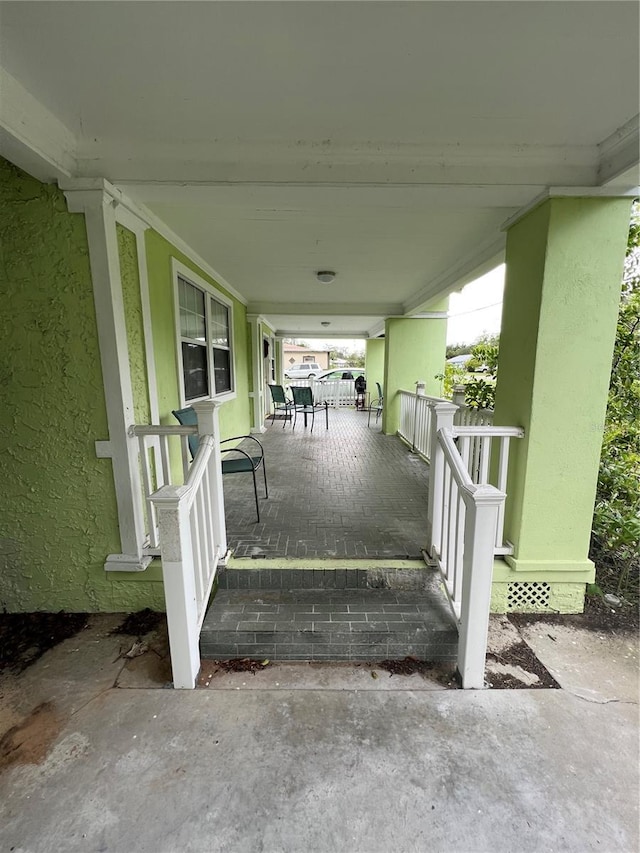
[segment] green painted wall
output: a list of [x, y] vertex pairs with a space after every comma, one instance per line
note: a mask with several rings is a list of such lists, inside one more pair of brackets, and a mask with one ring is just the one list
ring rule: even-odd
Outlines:
[[94, 441], [108, 437], [84, 216], [68, 213], [64, 196], [55, 187], [42, 184], [0, 158], [0, 242], [2, 246], [0, 276], [3, 308], [0, 325], [3, 352], [0, 380], [0, 491], [0, 606], [10, 611], [50, 610], [90, 611], [120, 609], [111, 583], [102, 567], [107, 553], [120, 551], [111, 461], [96, 458]]
[[593, 567], [587, 557], [599, 460], [631, 202], [624, 199], [552, 199], [538, 207], [510, 228], [507, 243], [507, 269], [501, 336], [499, 376], [496, 394], [496, 424], [523, 425], [527, 437], [513, 442], [504, 535], [516, 545], [515, 559], [507, 558], [511, 566], [520, 571], [581, 570], [590, 578]]
[[176, 330], [171, 259], [175, 258], [233, 301], [233, 346], [235, 365], [235, 378], [237, 397], [222, 406], [220, 412], [221, 438], [248, 433], [250, 428], [249, 385], [249, 353], [248, 330], [245, 306], [236, 299], [175, 247], [155, 231], [149, 230], [145, 235], [156, 371], [157, 377], [160, 421], [164, 424], [176, 424], [171, 411], [179, 406], [179, 381], [176, 342]]
[[148, 390], [148, 382], [145, 351], [145, 344], [138, 264], [136, 235], [117, 223], [117, 233], [120, 269], [127, 335], [127, 339], [134, 404], [135, 422], [139, 424], [151, 423], [151, 418]]
[[367, 383], [367, 389], [370, 395], [371, 400], [377, 398], [378, 394], [375, 382], [378, 382], [382, 386], [384, 394], [384, 384], [385, 338], [374, 338], [366, 340], [365, 363], [365, 368]]
[[400, 412], [400, 398], [398, 392], [402, 390], [415, 391], [416, 381], [424, 381], [426, 385], [426, 395], [439, 395], [440, 381], [435, 379], [435, 375], [444, 371], [446, 348], [446, 335], [447, 323], [446, 319], [411, 319], [397, 318], [387, 320], [385, 326], [385, 373], [383, 387], [385, 395], [385, 403], [382, 429], [385, 434], [395, 434], [399, 426]]

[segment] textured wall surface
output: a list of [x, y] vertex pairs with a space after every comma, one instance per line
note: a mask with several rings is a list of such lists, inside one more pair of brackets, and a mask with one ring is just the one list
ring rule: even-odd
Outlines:
[[118, 223], [117, 232], [121, 280], [125, 313], [131, 378], [133, 391], [135, 420], [138, 424], [150, 423], [150, 413], [147, 372], [145, 356], [145, 345], [138, 265], [136, 235]]
[[3, 355], [0, 365], [1, 422], [0, 447], [0, 606], [9, 610], [115, 610], [112, 586], [102, 569], [106, 555], [120, 549], [110, 460], [96, 459], [94, 441], [108, 437], [84, 217], [68, 213], [64, 197], [55, 187], [41, 184], [0, 158], [0, 221], [2, 310], [0, 324]]
[[385, 405], [383, 413], [383, 431], [387, 434], [395, 434], [399, 426], [400, 414], [400, 403], [399, 390], [415, 391], [417, 381], [425, 381], [427, 395], [438, 395], [440, 390], [440, 381], [435, 379], [435, 375], [443, 372], [445, 360], [447, 319], [426, 319], [386, 319], [385, 352]]

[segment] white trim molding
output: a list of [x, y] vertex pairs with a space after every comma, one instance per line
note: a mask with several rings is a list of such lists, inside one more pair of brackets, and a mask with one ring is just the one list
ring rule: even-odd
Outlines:
[[[122, 290], [114, 204], [111, 196], [100, 188], [93, 190], [67, 190], [65, 194], [70, 212], [84, 214], [87, 233], [109, 435], [109, 442], [117, 504], [122, 554], [110, 554], [105, 561], [105, 571], [143, 571], [152, 559], [143, 555], [145, 531], [141, 498], [142, 490], [139, 466], [137, 440], [127, 432], [134, 421], [134, 410], [124, 306]], [[97, 452], [105, 451], [105, 446], [96, 447]]]
[[630, 189], [613, 186], [592, 186], [588, 187], [551, 187], [547, 188], [504, 222], [501, 226], [501, 231], [506, 232], [525, 216], [546, 201], [555, 198], [635, 198], [640, 192], [640, 187], [634, 187]]
[[117, 187], [102, 178], [71, 178], [58, 181], [62, 191], [76, 191], [101, 189], [112, 198], [116, 206], [120, 205], [125, 208], [137, 218], [163, 237], [179, 251], [185, 255], [199, 268], [232, 296], [245, 306], [248, 300], [238, 291], [188, 244], [158, 217], [144, 205], [136, 203]]
[[70, 176], [77, 170], [76, 139], [69, 129], [24, 88], [13, 76], [0, 66], [0, 149], [5, 157], [41, 181], [49, 182]]
[[[229, 347], [231, 355], [230, 364], [232, 390], [197, 399], [202, 400], [213, 399], [221, 404], [237, 397], [236, 358], [234, 350], [235, 345], [234, 336], [234, 305], [231, 299], [176, 258], [171, 257], [171, 267], [174, 307], [176, 358], [176, 363], [178, 371], [178, 384], [181, 407], [193, 404], [196, 400], [186, 400], [184, 385], [184, 369], [182, 357], [180, 317], [178, 290], [178, 276], [199, 289], [211, 298], [221, 303], [229, 309]], [[209, 314], [207, 311], [207, 357], [209, 361], [209, 371], [210, 387], [214, 380], [213, 364], [209, 358], [210, 341], [209, 326]]]

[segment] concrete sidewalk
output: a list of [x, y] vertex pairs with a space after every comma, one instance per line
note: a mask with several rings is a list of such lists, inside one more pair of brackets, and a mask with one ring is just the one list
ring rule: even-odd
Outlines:
[[376, 666], [287, 664], [266, 667], [259, 674], [202, 672], [208, 688], [186, 693], [165, 689], [167, 673], [162, 636], [148, 637], [149, 652], [127, 663], [117, 656], [131, 646], [132, 639], [107, 633], [119, 621], [112, 616], [94, 616], [87, 629], [48, 652], [20, 676], [5, 675], [0, 682], [0, 734], [16, 727], [2, 738], [6, 765], [0, 773], [0, 849], [10, 851], [89, 851], [174, 853], [180, 851], [272, 851], [334, 853], [389, 851], [602, 851], [634, 853], [638, 850], [638, 718], [637, 639], [629, 634], [605, 638], [581, 630], [560, 638], [561, 625], [530, 627], [527, 641], [565, 689], [459, 691], [419, 676], [392, 676]]

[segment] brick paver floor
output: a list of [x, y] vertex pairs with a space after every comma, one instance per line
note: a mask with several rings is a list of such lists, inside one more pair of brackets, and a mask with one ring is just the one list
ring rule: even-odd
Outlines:
[[[305, 430], [300, 417], [295, 429], [289, 424], [283, 429], [281, 421], [276, 421], [260, 439], [264, 445], [269, 489], [269, 500], [260, 499], [261, 520], [257, 524], [251, 477], [245, 474], [224, 477], [228, 541], [236, 557], [361, 558], [418, 558], [425, 544], [428, 484], [428, 467], [396, 437], [382, 435], [379, 425], [367, 428], [367, 413], [329, 409], [329, 430], [324, 426], [324, 412], [318, 412], [312, 434], [309, 425]], [[259, 476], [259, 496], [265, 493]]]

